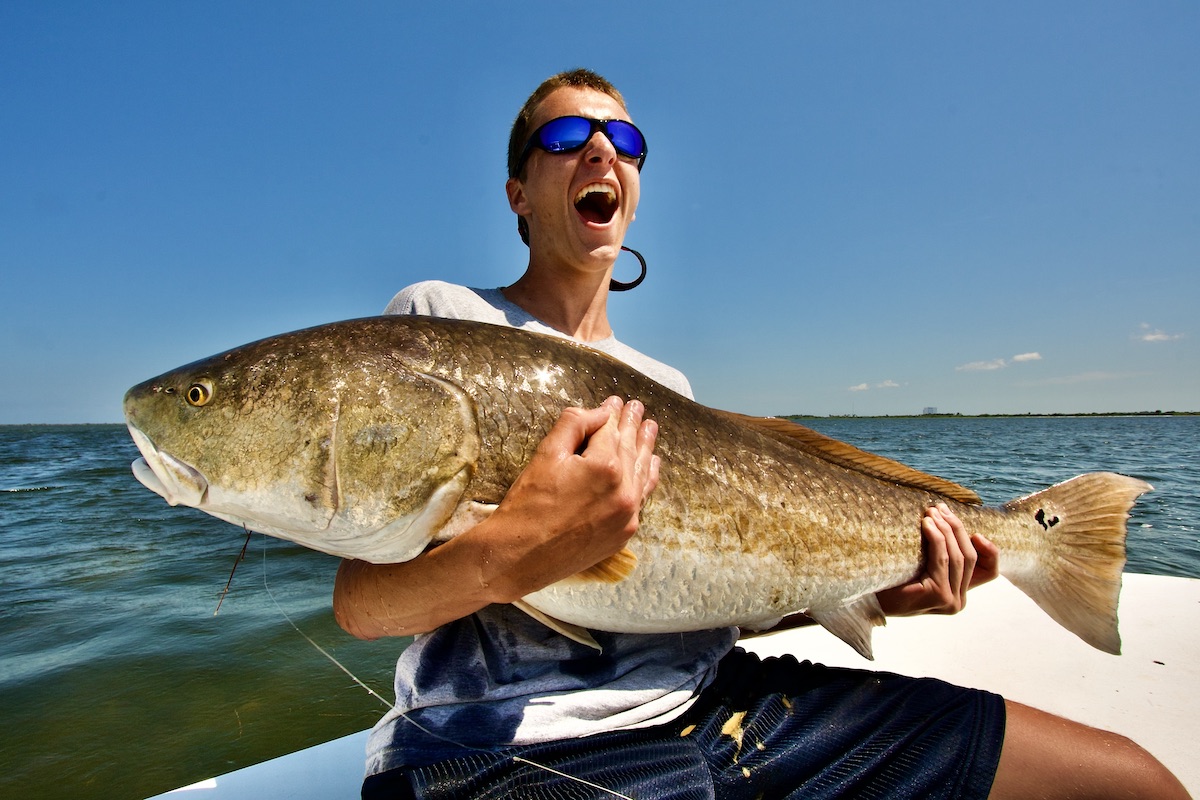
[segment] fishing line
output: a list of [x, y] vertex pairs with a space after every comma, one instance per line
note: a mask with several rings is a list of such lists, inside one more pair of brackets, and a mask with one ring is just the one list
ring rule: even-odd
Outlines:
[[557, 770], [550, 767], [530, 760], [520, 756], [512, 756], [513, 761], [527, 764], [598, 790], [617, 798], [623, 798], [623, 800], [636, 800], [636, 799], [587, 780], [579, 778]]
[[243, 527], [246, 532], [246, 537], [239, 555], [235, 561], [226, 584], [221, 593], [215, 610], [213, 616], [217, 616], [224, 600], [230, 589], [234, 574], [238, 566], [245, 557], [252, 533], [249, 529], [244, 526]]
[[[294, 630], [302, 636], [305, 640], [355, 682], [359, 686], [390, 709], [396, 710], [395, 705], [382, 697], [303, 631], [297, 625], [283, 608], [272, 593], [267, 579], [266, 560], [266, 535], [263, 537], [263, 585], [268, 596], [278, 611]], [[582, 778], [577, 777], [524, 757], [515, 755], [510, 758], [515, 763], [528, 765], [599, 791], [622, 800], [637, 800], [629, 796]], [[408, 716], [405, 711], [397, 711], [401, 718], [427, 735], [431, 737], [469, 751], [490, 753], [491, 751], [457, 742], [428, 729]], [[243, 546], [243, 557], [246, 548]]]
[[279, 603], [271, 591], [267, 577], [266, 562], [267, 548], [264, 534], [263, 559], [263, 584], [267, 594], [278, 611], [291, 626], [296, 631], [317, 650], [354, 681], [358, 685], [389, 708], [394, 708], [394, 705], [380, 695], [355, 675], [331, 654], [323, 648], [303, 631], [296, 624]]

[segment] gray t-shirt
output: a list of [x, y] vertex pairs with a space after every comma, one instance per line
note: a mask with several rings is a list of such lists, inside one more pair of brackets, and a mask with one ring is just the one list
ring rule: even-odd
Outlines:
[[[384, 314], [423, 315], [454, 319], [471, 320], [522, 329], [569, 339], [571, 337], [547, 325], [504, 297], [500, 289], [474, 289], [438, 281], [426, 281], [405, 288], [394, 297], [385, 310]], [[583, 344], [611, 355], [658, 382], [689, 398], [694, 398], [689, 382], [682, 372], [647, 356], [612, 337]]]
[[[482, 749], [549, 741], [666, 723], [683, 713], [715, 674], [717, 662], [732, 649], [737, 637], [737, 628], [660, 635], [593, 633], [602, 653], [556, 633], [512, 606], [495, 605], [418, 637], [400, 655], [395, 676], [396, 706], [373, 728], [367, 748], [368, 775], [403, 766], [419, 766]], [[566, 337], [508, 301], [498, 289], [479, 290], [431, 280], [411, 286], [397, 294], [384, 313], [417, 314], [481, 321]], [[683, 374], [611, 338], [586, 344], [618, 358], [681, 394], [691, 397], [691, 388]]]

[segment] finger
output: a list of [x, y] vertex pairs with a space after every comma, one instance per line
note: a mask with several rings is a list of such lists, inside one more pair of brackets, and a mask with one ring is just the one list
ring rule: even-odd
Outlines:
[[922, 520], [922, 532], [924, 542], [927, 580], [937, 586], [949, 586], [950, 561], [949, 552], [946, 540], [947, 534], [939, 523], [941, 519], [937, 516], [935, 508], [929, 508]]
[[963, 573], [963, 556], [952, 527], [942, 514], [940, 509], [935, 506], [928, 509], [923, 524], [928, 533], [927, 541], [930, 550], [927, 555], [928, 577], [931, 583], [930, 590], [938, 599], [938, 603], [932, 610], [938, 613], [954, 613], [961, 608]]
[[643, 419], [640, 424], [637, 433], [637, 447], [639, 454], [644, 451], [652, 451], [656, 445], [659, 429], [656, 421], [651, 419]]
[[638, 439], [645, 409], [643, 404], [635, 399], [625, 403], [619, 417], [619, 426], [620, 444], [624, 457], [636, 460], [638, 448]]
[[971, 537], [971, 541], [975, 548], [978, 558], [970, 583], [971, 587], [981, 585], [995, 579], [999, 574], [1000, 551], [998, 547], [984, 536], [978, 534]]
[[620, 452], [624, 445], [622, 440], [623, 434], [622, 426], [624, 419], [627, 415], [626, 408], [627, 404], [619, 396], [611, 396], [601, 403], [599, 410], [605, 411], [609, 414], [603, 425], [592, 433], [587, 446], [594, 453], [601, 453], [606, 456], [610, 455], [620, 458]]
[[619, 432], [620, 437], [621, 457], [633, 471], [633, 475], [644, 479], [648, 473], [649, 463], [657, 437], [657, 423], [644, 418], [645, 408], [641, 402], [635, 399], [625, 404], [620, 417]]
[[660, 478], [661, 460], [658, 455], [652, 455], [650, 463], [650, 475], [647, 484], [646, 495], [649, 496], [658, 485]]
[[964, 559], [960, 544], [954, 533], [953, 528], [943, 515], [941, 509], [935, 507], [932, 511], [932, 516], [942, 536], [947, 558], [947, 575], [948, 605], [952, 605], [957, 597], [961, 595], [964, 567]]
[[657, 485], [661, 461], [653, 451], [657, 440], [658, 430], [657, 423], [653, 420], [643, 420], [638, 429], [637, 444], [637, 460], [635, 466], [635, 475], [644, 481], [642, 489], [644, 503]]
[[978, 552], [962, 522], [945, 503], [940, 503], [939, 508], [942, 518], [948, 525], [962, 559], [961, 576], [960, 580], [956, 585], [960, 605], [965, 605], [965, 596], [967, 591], [973, 583], [978, 560]]
[[556, 423], [543, 439], [539, 449], [556, 456], [563, 457], [578, 453], [585, 443], [612, 421], [616, 412], [608, 400], [599, 407], [592, 409], [573, 407], [565, 408]]

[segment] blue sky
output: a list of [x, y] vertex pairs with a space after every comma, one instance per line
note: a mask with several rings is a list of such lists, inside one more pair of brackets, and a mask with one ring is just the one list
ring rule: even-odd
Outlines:
[[1191, 2], [553, 3], [54, 3], [10, 1], [0, 7], [0, 423], [119, 421], [123, 390], [168, 368], [277, 332], [379, 312], [395, 290], [432, 277], [479, 286], [507, 285], [521, 273], [525, 256], [504, 197], [504, 148], [511, 117], [538, 81], [561, 69], [588, 65], [619, 85], [650, 144], [639, 211], [627, 241], [649, 259], [648, 281], [609, 304], [619, 337], [687, 372], [701, 402], [750, 413], [905, 414], [930, 406], [962, 413], [1200, 410], [1200, 5]]

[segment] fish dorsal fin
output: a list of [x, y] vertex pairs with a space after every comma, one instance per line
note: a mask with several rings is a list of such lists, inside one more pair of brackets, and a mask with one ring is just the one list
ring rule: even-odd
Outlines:
[[919, 471], [901, 463], [863, 450], [785, 419], [755, 417], [714, 409], [720, 416], [749, 427], [782, 443], [845, 468], [876, 478], [917, 489], [934, 492], [968, 505], [981, 505], [982, 501], [975, 492], [948, 480]]

